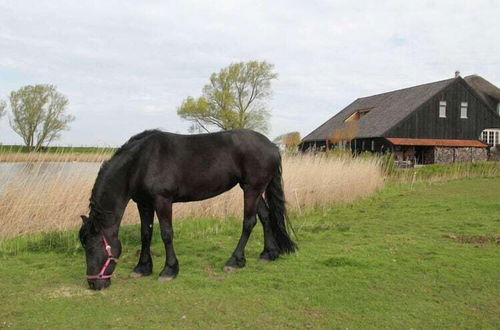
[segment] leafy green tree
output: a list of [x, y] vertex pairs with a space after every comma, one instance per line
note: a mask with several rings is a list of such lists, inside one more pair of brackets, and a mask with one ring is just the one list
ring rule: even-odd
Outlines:
[[48, 145], [54, 140], [60, 137], [61, 132], [69, 129], [69, 123], [74, 120], [73, 116], [66, 114], [66, 109], [68, 102], [67, 98], [62, 94], [57, 91], [55, 86], [42, 84], [25, 86], [16, 91], [11, 92], [9, 100], [12, 116], [10, 119], [10, 125], [15, 132], [20, 135], [27, 147], [31, 150], [38, 151], [43, 144]]
[[274, 71], [274, 65], [263, 61], [250, 61], [246, 62], [234, 63], [216, 73], [211, 73], [210, 82], [203, 87], [202, 94], [199, 98], [188, 97], [183, 101], [177, 112], [180, 117], [192, 122], [191, 131], [195, 131], [226, 130], [238, 128], [248, 128], [263, 132], [268, 132], [268, 122], [270, 115], [266, 102], [272, 93], [271, 82], [279, 76]]

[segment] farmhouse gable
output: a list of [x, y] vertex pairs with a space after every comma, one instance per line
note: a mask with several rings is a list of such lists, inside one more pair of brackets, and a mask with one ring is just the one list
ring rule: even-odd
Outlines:
[[[417, 153], [416, 149], [423, 149], [422, 140], [435, 141], [434, 147], [439, 147], [442, 143], [438, 140], [460, 140], [474, 148], [486, 148], [487, 144], [478, 141], [485, 129], [500, 129], [500, 90], [480, 76], [471, 76], [463, 78], [458, 75], [454, 78], [416, 86], [357, 99], [337, 114], [302, 139], [301, 150], [330, 148], [340, 145], [349, 147], [356, 153], [365, 151], [384, 152], [389, 150], [395, 152], [407, 149], [408, 144], [412, 143], [413, 154], [402, 158], [412, 158], [416, 163], [415, 154], [424, 154], [424, 150]], [[406, 140], [405, 145], [394, 143], [398, 138]], [[419, 155], [419, 162], [425, 164], [423, 155]], [[484, 158], [486, 158], [486, 150], [484, 150]]]

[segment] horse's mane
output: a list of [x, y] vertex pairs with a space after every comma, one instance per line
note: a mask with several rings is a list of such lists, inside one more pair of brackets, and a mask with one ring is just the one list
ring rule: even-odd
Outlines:
[[[101, 188], [106, 180], [105, 181], [106, 175], [109, 171], [111, 165], [117, 161], [128, 161], [132, 156], [130, 151], [139, 142], [145, 138], [158, 133], [162, 131], [154, 129], [156, 130], [147, 130], [133, 136], [125, 143], [121, 147], [117, 149], [113, 155], [108, 161], [104, 161], [101, 166], [97, 175], [96, 180], [92, 189], [91, 196], [89, 202], [89, 208], [90, 212], [89, 216], [92, 226], [97, 229], [103, 218], [105, 213], [100, 206], [98, 202], [100, 194], [102, 190]], [[130, 154], [122, 160], [120, 160], [120, 156], [127, 156], [127, 152]]]

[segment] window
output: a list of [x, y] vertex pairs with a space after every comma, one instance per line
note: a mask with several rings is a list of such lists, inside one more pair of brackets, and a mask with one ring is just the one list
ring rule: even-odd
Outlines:
[[488, 135], [487, 131], [483, 131], [481, 135], [481, 140], [486, 143], [487, 143], [487, 133]]
[[463, 119], [467, 119], [467, 115], [468, 103], [466, 102], [461, 102], [460, 113], [460, 118]]
[[367, 108], [359, 109], [346, 119], [344, 121], [346, 122], [357, 121], [370, 112], [373, 108], [373, 107], [371, 108]]
[[497, 110], [499, 117], [500, 115], [500, 103], [498, 103], [497, 106]]
[[373, 139], [371, 142], [371, 151], [374, 151], [375, 149], [375, 142]]
[[480, 137], [480, 138], [483, 142], [492, 146], [500, 145], [500, 129], [496, 128], [492, 128], [488, 129], [485, 129], [482, 133]]
[[440, 101], [439, 106], [439, 118], [446, 118], [446, 101]]

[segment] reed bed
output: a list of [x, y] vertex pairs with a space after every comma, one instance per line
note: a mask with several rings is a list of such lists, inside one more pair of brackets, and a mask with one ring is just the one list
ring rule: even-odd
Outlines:
[[[43, 162], [28, 163], [25, 168], [11, 175], [0, 188], [0, 239], [36, 232], [71, 229], [80, 226], [80, 214], [88, 214], [88, 200], [99, 166], [94, 164], [64, 162], [48, 164]], [[310, 208], [324, 206], [334, 203], [351, 202], [368, 196], [384, 184], [384, 172], [379, 158], [354, 158], [342, 156], [335, 157], [322, 155], [299, 155], [283, 157], [283, 176], [289, 211], [293, 214], [301, 213]], [[241, 188], [235, 187], [230, 191], [217, 197], [199, 202], [174, 204], [174, 216], [175, 220], [197, 217], [224, 219], [241, 217], [243, 206]], [[134, 203], [129, 203], [123, 218], [123, 223], [139, 223], [139, 217]], [[2, 185], [2, 173], [0, 173], [0, 185]]]

